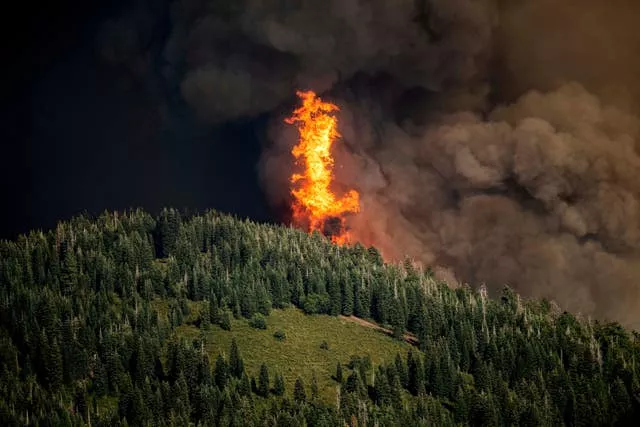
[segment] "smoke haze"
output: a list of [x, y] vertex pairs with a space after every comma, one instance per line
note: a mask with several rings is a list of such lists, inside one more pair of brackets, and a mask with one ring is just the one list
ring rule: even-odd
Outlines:
[[[640, 158], [639, 154], [640, 38], [634, 19], [640, 15], [640, 3], [629, 0], [568, 0], [560, 3], [552, 0], [336, 0], [320, 2], [315, 0], [216, 2], [185, 0], [172, 4], [170, 29], [162, 53], [164, 78], [174, 86], [202, 123], [215, 124], [266, 113], [272, 118], [259, 166], [263, 188], [274, 207], [290, 202], [288, 178], [293, 168], [290, 152], [297, 132], [281, 122], [294, 106], [296, 89], [311, 89], [341, 106], [340, 125], [345, 142], [336, 149], [337, 187], [357, 187], [362, 199], [362, 212], [348, 219], [356, 239], [378, 246], [387, 259], [401, 259], [407, 255], [433, 267], [452, 282], [485, 283], [493, 289], [509, 284], [526, 296], [548, 297], [568, 309], [640, 327]], [[130, 17], [107, 29], [102, 40], [112, 58], [129, 58], [115, 53], [114, 43], [131, 51], [145, 26]]]

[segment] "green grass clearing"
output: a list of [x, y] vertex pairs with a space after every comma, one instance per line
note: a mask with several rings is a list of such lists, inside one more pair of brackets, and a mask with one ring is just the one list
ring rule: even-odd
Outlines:
[[[272, 384], [276, 373], [282, 373], [285, 380], [287, 394], [291, 396], [296, 378], [300, 376], [304, 381], [308, 397], [314, 370], [318, 384], [320, 398], [328, 403], [335, 402], [337, 382], [333, 378], [338, 360], [343, 366], [343, 375], [345, 379], [350, 373], [346, 366], [353, 355], [370, 357], [374, 368], [382, 362], [387, 363], [393, 361], [398, 352], [404, 357], [411, 346], [404, 342], [397, 341], [381, 332], [349, 321], [326, 315], [306, 315], [298, 309], [290, 308], [282, 310], [273, 310], [267, 320], [267, 330], [258, 330], [250, 327], [246, 319], [232, 319], [232, 331], [225, 331], [215, 325], [205, 332], [207, 343], [207, 350], [213, 363], [218, 354], [228, 355], [232, 339], [236, 338], [248, 374], [257, 377], [262, 363], [267, 363]], [[201, 334], [194, 326], [182, 326], [177, 329], [179, 335], [192, 340]], [[278, 341], [273, 335], [278, 329], [286, 333], [286, 340]], [[328, 350], [320, 348], [322, 341], [328, 342]]]

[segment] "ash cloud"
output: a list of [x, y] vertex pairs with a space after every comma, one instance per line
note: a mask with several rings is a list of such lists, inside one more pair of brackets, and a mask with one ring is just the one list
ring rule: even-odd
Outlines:
[[[536, 38], [524, 46], [534, 50], [530, 70], [509, 77], [493, 88], [492, 98], [504, 97], [502, 105], [491, 107], [483, 85], [510, 68], [526, 68], [526, 51], [519, 51], [509, 36], [524, 38], [524, 29], [513, 25], [532, 7], [539, 24], [557, 8], [526, 2], [520, 6], [498, 6], [489, 2], [461, 2], [453, 6], [465, 11], [469, 4], [482, 7], [483, 13], [467, 15], [483, 19], [471, 20], [487, 34], [471, 42], [472, 25], [454, 22], [442, 39], [432, 39], [416, 59], [425, 63], [436, 63], [458, 77], [451, 85], [431, 85], [441, 74], [425, 67], [421, 80], [407, 80], [402, 73], [389, 72], [391, 83], [377, 85], [354, 81], [337, 87], [330, 94], [339, 97], [344, 108], [341, 117], [346, 148], [336, 155], [344, 168], [336, 172], [340, 185], [358, 187], [362, 196], [362, 213], [348, 220], [357, 240], [380, 247], [387, 258], [398, 259], [408, 255], [436, 268], [451, 282], [486, 283], [494, 289], [508, 283], [527, 296], [552, 298], [567, 309], [614, 320], [637, 327], [640, 323], [640, 198], [638, 140], [640, 121], [633, 115], [634, 81], [619, 79], [613, 83], [629, 88], [626, 99], [611, 89], [608, 79], [624, 74], [620, 64], [608, 73], [590, 73], [588, 66], [604, 71], [603, 56], [611, 40], [602, 42], [592, 54], [578, 53], [585, 71], [570, 67], [572, 57], [544, 66], [545, 46], [536, 45]], [[286, 197], [284, 184], [275, 178], [295, 137], [275, 123], [275, 146], [264, 154], [265, 182], [273, 197]], [[582, 20], [569, 20], [563, 23], [572, 37], [564, 41], [541, 36], [539, 43], [572, 53], [580, 33], [593, 36]], [[469, 62], [446, 63], [441, 43]], [[631, 48], [620, 43], [609, 47], [622, 52]], [[620, 22], [606, 21], [605, 28]], [[460, 66], [468, 72], [456, 75]], [[593, 2], [592, 12], [602, 6]]]
[[471, 93], [471, 84], [480, 84], [490, 44], [491, 30], [495, 23], [494, 10], [486, 5], [491, 1], [443, 0], [425, 1], [403, 0], [396, 1], [380, 0], [333, 0], [322, 2], [311, 0], [297, 0], [274, 2], [249, 0], [232, 3], [200, 1], [180, 1], [174, 5], [172, 17], [174, 24], [164, 55], [172, 67], [185, 69], [180, 86], [182, 95], [202, 119], [212, 123], [270, 111], [292, 98], [296, 88], [303, 88], [323, 92], [350, 80], [360, 73], [385, 76], [396, 84], [400, 91], [417, 86], [437, 93], [451, 87]]
[[361, 173], [354, 174], [354, 184], [363, 188], [363, 214], [350, 219], [355, 235], [364, 241], [379, 245], [387, 257], [399, 258], [408, 253], [428, 264], [450, 267], [460, 281], [498, 286], [507, 282], [526, 295], [555, 299], [565, 308], [636, 325], [640, 311], [639, 263], [640, 235], [640, 185], [636, 177], [640, 167], [640, 157], [636, 149], [640, 121], [621, 110], [603, 105], [580, 85], [570, 84], [550, 93], [530, 92], [511, 105], [494, 109], [485, 120], [473, 112], [443, 115], [416, 135], [390, 124], [380, 136], [384, 144], [361, 151]]
[[484, 283], [495, 289], [507, 283], [526, 296], [549, 297], [567, 309], [640, 327], [640, 185], [635, 175], [640, 172], [638, 107], [640, 99], [640, 37], [632, 18], [640, 15], [640, 3], [629, 0], [568, 0], [560, 4], [551, 0], [336, 0], [320, 2], [314, 0], [217, 2], [185, 0], [171, 4], [171, 27], [162, 52], [164, 76], [202, 122], [214, 124], [265, 113], [272, 118], [258, 170], [265, 191], [274, 206], [289, 203], [288, 177], [293, 167], [289, 152], [298, 134], [281, 122], [295, 104], [295, 89], [312, 89], [341, 106], [340, 124], [345, 143], [337, 146], [337, 188], [357, 187], [362, 197], [362, 212], [349, 218], [349, 225], [362, 243], [378, 245], [388, 259], [400, 259], [407, 255], [433, 267], [452, 282]]

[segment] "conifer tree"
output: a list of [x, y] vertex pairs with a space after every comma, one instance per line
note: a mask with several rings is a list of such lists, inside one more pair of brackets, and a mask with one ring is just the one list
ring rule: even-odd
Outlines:
[[74, 399], [74, 410], [78, 415], [79, 413], [86, 422], [89, 414], [88, 413], [89, 406], [88, 405], [88, 397], [86, 387], [79, 385], [76, 388]]
[[159, 231], [160, 230], [161, 253], [163, 257], [167, 257], [175, 253], [177, 244], [178, 237], [181, 226], [181, 221], [180, 214], [174, 209], [168, 209], [164, 208], [161, 214]]
[[312, 374], [311, 392], [311, 396], [312, 400], [314, 400], [318, 399], [319, 393], [318, 385], [316, 376], [315, 371]]
[[303, 402], [306, 401], [306, 394], [303, 380], [299, 377], [297, 377], [294, 387], [294, 400], [299, 402]]
[[229, 370], [228, 365], [224, 358], [219, 354], [217, 357], [215, 366], [214, 377], [215, 382], [218, 387], [223, 390], [227, 383], [229, 375]]
[[231, 345], [229, 359], [229, 366], [231, 375], [237, 378], [241, 378], [244, 371], [244, 363], [240, 355], [236, 340], [233, 337]]
[[62, 386], [63, 378], [63, 362], [61, 350], [56, 339], [54, 339], [52, 343], [43, 348], [44, 356], [44, 363], [45, 381], [52, 390], [56, 390]]
[[231, 318], [230, 314], [228, 310], [226, 310], [221, 314], [220, 319], [220, 326], [223, 330], [230, 331], [231, 329]]
[[206, 307], [206, 309], [200, 311], [200, 328], [203, 330], [209, 330], [211, 324], [210, 317], [210, 312], [209, 307]]
[[385, 405], [390, 403], [391, 399], [390, 400], [391, 391], [388, 380], [387, 375], [383, 366], [378, 366], [378, 368], [374, 387], [376, 403], [381, 406]]
[[263, 363], [260, 368], [260, 370], [257, 387], [258, 387], [258, 394], [264, 397], [267, 397], [269, 393], [269, 385], [270, 387], [269, 375], [267, 365]]
[[181, 372], [172, 388], [172, 399], [174, 399], [174, 407], [179, 415], [188, 420], [191, 408], [190, 406], [189, 389], [184, 374]]
[[92, 384], [93, 385], [92, 390], [96, 396], [100, 397], [105, 395], [108, 390], [108, 382], [107, 373], [103, 363], [99, 357], [97, 357], [94, 370], [94, 376]]
[[395, 364], [396, 373], [398, 376], [399, 381], [401, 386], [406, 389], [408, 388], [408, 375], [407, 368], [399, 353], [396, 353]]
[[274, 394], [278, 396], [280, 396], [284, 395], [285, 389], [285, 385], [283, 376], [281, 374], [277, 374], [274, 381]]
[[412, 350], [409, 350], [407, 358], [408, 374], [408, 391], [414, 395], [418, 395], [424, 393], [424, 370], [423, 370], [419, 355], [415, 355]]
[[345, 392], [350, 393], [355, 393], [361, 396], [365, 394], [365, 387], [362, 379], [357, 368], [348, 377], [345, 383]]
[[251, 384], [248, 375], [244, 372], [243, 372], [238, 389], [239, 394], [242, 396], [250, 396], [251, 390]]
[[343, 282], [342, 297], [342, 314], [346, 316], [352, 315], [354, 311], [354, 291], [352, 283], [350, 279], [346, 278]]
[[63, 294], [70, 295], [72, 291], [76, 287], [78, 279], [78, 269], [77, 264], [76, 257], [73, 252], [72, 248], [68, 248], [65, 252], [61, 271], [60, 282], [62, 288]]

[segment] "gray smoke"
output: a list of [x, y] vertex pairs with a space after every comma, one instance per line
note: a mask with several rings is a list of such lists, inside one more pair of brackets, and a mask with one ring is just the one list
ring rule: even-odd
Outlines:
[[232, 5], [212, 7], [210, 1], [178, 1], [173, 12], [174, 28], [166, 49], [166, 57], [173, 66], [186, 68], [181, 85], [182, 95], [203, 120], [215, 122], [271, 111], [284, 101], [292, 99], [295, 89], [304, 88], [322, 92], [351, 79], [357, 74], [384, 75], [398, 86], [395, 92], [416, 86], [437, 93], [450, 88], [472, 94], [472, 85], [482, 85], [485, 63], [490, 54], [491, 32], [495, 22], [495, 10], [489, 6], [493, 1], [445, 0], [420, 1], [410, 0], [332, 0], [320, 2], [313, 0], [266, 2], [259, 0], [245, 0]]
[[[460, 2], [454, 6], [466, 12], [471, 4], [485, 11], [464, 16], [484, 17], [459, 26], [451, 23], [452, 32], [415, 57], [421, 63], [435, 63], [458, 72], [461, 65], [469, 74], [458, 73], [455, 84], [429, 86], [438, 74], [424, 67], [421, 81], [406, 81], [403, 74], [387, 70], [397, 81], [429, 90], [429, 96], [399, 120], [388, 112], [386, 100], [399, 92], [370, 94], [353, 87], [337, 91], [342, 104], [342, 130], [347, 148], [336, 154], [342, 167], [336, 173], [339, 184], [361, 190], [363, 211], [348, 220], [358, 241], [378, 246], [388, 259], [402, 259], [406, 254], [434, 267], [452, 282], [486, 283], [494, 289], [508, 283], [527, 296], [551, 298], [567, 309], [614, 320], [638, 327], [640, 323], [640, 198], [638, 139], [640, 120], [614, 104], [629, 106], [629, 98], [614, 97], [603, 73], [582, 79], [587, 71], [571, 73], [571, 68], [557, 61], [548, 67], [557, 71], [549, 79], [542, 63], [538, 75], [534, 69], [526, 71], [527, 90], [536, 87], [536, 78], [546, 92], [526, 91], [514, 102], [487, 111], [477, 95], [482, 94], [483, 64], [488, 51], [502, 45], [502, 66], [525, 60], [527, 52], [519, 52], [510, 40], [493, 43], [491, 34], [505, 33], [512, 24], [509, 20], [492, 29], [490, 17], [496, 14], [490, 3]], [[290, 171], [288, 150], [295, 141], [295, 131], [275, 123], [273, 139], [277, 142], [264, 154], [263, 168], [267, 188], [274, 198], [286, 197], [286, 178], [281, 171]], [[432, 54], [444, 44], [469, 62], [443, 65], [443, 57]], [[519, 76], [512, 76], [499, 85], [504, 94], [518, 93]], [[582, 59], [582, 65], [602, 69], [599, 51]], [[583, 80], [613, 104], [606, 104], [579, 84], [563, 82]], [[566, 42], [555, 40], [555, 51], [572, 51], [574, 37]], [[483, 26], [485, 35], [473, 40], [471, 28]], [[502, 10], [506, 17], [521, 16], [522, 10]], [[633, 87], [633, 82], [620, 79], [613, 83]], [[523, 28], [513, 28], [509, 33], [522, 37]], [[629, 48], [603, 42], [619, 52]], [[539, 43], [553, 45], [544, 35]], [[538, 8], [538, 20], [545, 18]]]
[[[604, 106], [581, 86], [572, 83], [548, 94], [530, 92], [512, 105], [495, 109], [486, 120], [473, 113], [450, 114], [433, 121], [419, 133], [388, 124], [382, 133], [357, 131], [344, 133], [358, 138], [355, 150], [361, 168], [353, 174], [352, 183], [363, 192], [363, 213], [350, 219], [355, 235], [362, 241], [380, 246], [385, 256], [397, 259], [409, 253], [427, 264], [451, 267], [459, 281], [492, 285], [510, 284], [526, 295], [554, 299], [564, 308], [637, 325], [640, 308], [640, 183], [637, 179], [640, 163], [637, 144], [640, 120], [615, 108]], [[363, 137], [378, 138], [384, 143], [360, 146]]]
[[[312, 89], [341, 106], [340, 120], [344, 143], [336, 146], [336, 189], [355, 187], [362, 196], [362, 212], [348, 219], [355, 235], [361, 242], [378, 246], [389, 260], [408, 256], [432, 266], [451, 282], [485, 283], [494, 289], [508, 283], [526, 296], [551, 298], [567, 309], [640, 327], [640, 184], [635, 175], [640, 171], [640, 107], [640, 36], [633, 18], [640, 15], [640, 3], [632, 0], [516, 0], [308, 0], [212, 2], [203, 0], [181, 0], [171, 6], [171, 30], [163, 51], [165, 78], [178, 79], [181, 96], [204, 123], [216, 123], [270, 112], [272, 124], [259, 167], [265, 190], [274, 205], [289, 201], [288, 178], [293, 168], [290, 150], [297, 138], [296, 130], [281, 121], [295, 106], [295, 89]], [[106, 49], [113, 58], [133, 50], [146, 36], [116, 24], [118, 49]]]

